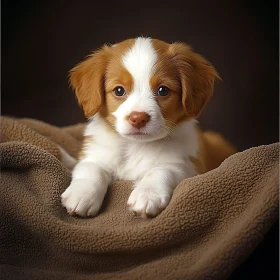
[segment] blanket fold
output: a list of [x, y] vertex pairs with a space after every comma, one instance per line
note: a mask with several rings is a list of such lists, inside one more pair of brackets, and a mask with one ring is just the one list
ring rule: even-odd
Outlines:
[[76, 158], [82, 141], [83, 124], [60, 128], [36, 120], [1, 117], [1, 141], [0, 145], [1, 161], [1, 220], [0, 249], [2, 279], [204, 279], [226, 279], [234, 270], [255, 248], [278, 217], [279, 151], [279, 143], [252, 148], [234, 155], [227, 159], [216, 169], [204, 174], [183, 181], [176, 187], [169, 206], [156, 218], [145, 220], [135, 216], [127, 210], [126, 204], [133, 183], [129, 181], [119, 181], [109, 188], [100, 212], [95, 218], [81, 218], [68, 215], [60, 202], [60, 195], [70, 183], [72, 173], [60, 163], [59, 145]]

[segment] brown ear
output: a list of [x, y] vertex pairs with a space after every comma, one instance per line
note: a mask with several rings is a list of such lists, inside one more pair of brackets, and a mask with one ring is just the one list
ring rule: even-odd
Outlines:
[[106, 69], [108, 58], [108, 53], [109, 47], [105, 45], [103, 48], [97, 51], [92, 54], [84, 61], [79, 64], [70, 71], [70, 78], [69, 80], [72, 87], [75, 91], [78, 102], [83, 109], [84, 113], [86, 117], [90, 117], [97, 113], [101, 106], [103, 101], [104, 95], [104, 82]]
[[215, 80], [220, 78], [218, 74], [215, 69], [208, 61], [198, 54], [194, 53], [190, 47], [182, 43], [175, 43], [170, 45], [170, 49], [172, 54], [173, 59], [177, 67], [181, 79], [182, 95], [182, 101], [183, 107], [187, 115], [191, 117], [198, 117], [204, 107], [212, 95], [214, 88], [214, 84]]

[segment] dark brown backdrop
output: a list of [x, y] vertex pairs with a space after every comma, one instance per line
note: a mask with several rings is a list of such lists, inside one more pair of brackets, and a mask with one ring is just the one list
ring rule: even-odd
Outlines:
[[[223, 80], [217, 84], [214, 96], [199, 119], [203, 128], [221, 132], [241, 150], [257, 145], [274, 143], [278, 141], [278, 24], [278, 1], [251, 1], [245, 0], [213, 1], [170, 1], [69, 1], [12, 1], [3, 0], [2, 5], [2, 115], [36, 118], [60, 126], [73, 124], [85, 120], [72, 92], [68, 87], [67, 76], [70, 69], [92, 51], [106, 42], [112, 43], [141, 35], [148, 36], [168, 41], [183, 41], [193, 46], [194, 50], [202, 54], [213, 63]], [[258, 249], [260, 253], [247, 261], [248, 265], [243, 268], [242, 273], [255, 271], [258, 276], [267, 269], [271, 271], [277, 267], [277, 246], [270, 241], [266, 241], [265, 245], [261, 244]], [[273, 241], [278, 242], [276, 227], [269, 237], [274, 236]], [[273, 260], [268, 256], [261, 258], [262, 254], [272, 254]], [[260, 266], [269, 258], [264, 270]]]

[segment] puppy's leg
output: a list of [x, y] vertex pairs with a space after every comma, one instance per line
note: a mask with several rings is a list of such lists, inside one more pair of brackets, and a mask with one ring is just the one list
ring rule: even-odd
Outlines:
[[62, 205], [66, 208], [69, 214], [75, 214], [81, 216], [93, 216], [97, 214], [101, 206], [109, 184], [111, 180], [111, 174], [103, 169], [99, 166], [92, 162], [88, 161], [83, 161], [78, 163], [75, 167], [73, 171], [72, 177], [72, 181], [70, 185], [61, 196]]
[[135, 184], [135, 187], [130, 196], [127, 203], [130, 210], [144, 218], [149, 217], [153, 217], [159, 214], [168, 204], [172, 195], [174, 189], [179, 182], [184, 179], [186, 175], [181, 168], [177, 168], [174, 166], [166, 166], [164, 167], [158, 167], [154, 168], [147, 173], [142, 179]]
[[64, 166], [70, 170], [72, 170], [77, 162], [77, 160], [73, 157], [60, 146], [58, 144], [59, 151], [60, 149], [61, 157], [61, 161]]

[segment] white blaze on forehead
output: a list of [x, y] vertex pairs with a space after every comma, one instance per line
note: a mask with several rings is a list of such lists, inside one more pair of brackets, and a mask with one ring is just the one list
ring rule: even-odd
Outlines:
[[155, 49], [154, 49], [150, 38], [140, 37], [136, 39], [134, 44], [130, 50], [124, 55], [122, 60], [125, 67], [132, 76], [134, 80], [133, 92], [140, 94], [144, 94], [150, 92], [150, 87], [149, 82], [152, 74], [152, 70], [155, 63], [157, 59], [157, 55]]
[[131, 75], [133, 78], [133, 86], [132, 90], [124, 101], [113, 114], [116, 118], [116, 129], [118, 133], [124, 136], [129, 137], [128, 135], [135, 132], [136, 129], [130, 124], [127, 117], [134, 111], [143, 112], [147, 113], [151, 118], [144, 128], [142, 128], [142, 132], [146, 133], [146, 137], [145, 139], [149, 141], [162, 138], [166, 136], [166, 130], [163, 129], [164, 125], [164, 120], [159, 106], [154, 98], [152, 98], [152, 92], [150, 86], [150, 80], [153, 74], [153, 69], [157, 59], [157, 54], [153, 46], [150, 38], [138, 37], [132, 47], [126, 52], [122, 58], [123, 65]]

